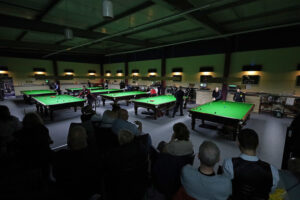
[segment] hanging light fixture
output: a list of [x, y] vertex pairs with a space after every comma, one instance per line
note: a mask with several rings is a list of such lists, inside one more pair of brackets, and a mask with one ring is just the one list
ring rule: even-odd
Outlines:
[[105, 19], [113, 19], [114, 15], [113, 17], [113, 4], [111, 0], [103, 0], [102, 3], [102, 14]]

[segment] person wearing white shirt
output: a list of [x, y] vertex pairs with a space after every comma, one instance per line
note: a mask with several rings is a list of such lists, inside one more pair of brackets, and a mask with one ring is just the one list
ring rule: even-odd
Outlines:
[[223, 167], [224, 174], [229, 177], [232, 181], [233, 192], [232, 193], [233, 200], [250, 199], [269, 200], [269, 193], [275, 190], [279, 181], [279, 174], [277, 169], [273, 166], [259, 159], [256, 154], [256, 150], [259, 142], [257, 133], [251, 129], [242, 129], [238, 136], [238, 142], [240, 150], [242, 154], [238, 157], [224, 160]]

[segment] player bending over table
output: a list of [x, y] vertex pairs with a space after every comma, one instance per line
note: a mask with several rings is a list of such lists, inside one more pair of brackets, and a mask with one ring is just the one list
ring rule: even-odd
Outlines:
[[87, 97], [88, 103], [88, 105], [92, 106], [95, 99], [95, 97], [89, 92], [91, 91], [87, 89], [86, 86], [83, 86], [83, 90], [80, 92], [79, 97]]

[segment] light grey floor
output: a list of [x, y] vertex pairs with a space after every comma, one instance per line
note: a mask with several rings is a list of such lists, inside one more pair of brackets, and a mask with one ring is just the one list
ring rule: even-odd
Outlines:
[[[245, 127], [254, 129], [258, 132], [260, 142], [258, 150], [258, 155], [261, 159], [274, 165], [275, 167], [280, 168], [281, 164], [286, 129], [292, 120], [287, 118], [279, 119], [267, 114], [260, 114], [252, 113], [250, 119]], [[179, 112], [175, 118], [173, 118], [166, 116], [154, 120], [148, 116], [140, 114], [146, 109], [139, 108], [139, 114], [135, 117], [133, 106], [126, 106], [124, 102], [120, 102], [121, 106], [129, 111], [129, 121], [140, 120], [143, 124], [143, 131], [151, 135], [153, 144], [155, 147], [161, 140], [168, 141], [171, 139], [173, 123], [181, 122], [185, 123], [189, 128], [191, 127], [191, 119], [188, 115], [187, 108], [184, 112], [184, 116], [179, 116]], [[191, 134], [191, 140], [194, 146], [195, 153], [197, 153], [200, 144], [205, 140], [210, 140], [215, 142], [221, 150], [221, 157], [220, 164], [222, 164], [223, 159], [239, 155], [239, 151], [236, 142], [228, 140], [218, 134], [217, 130], [205, 129], [197, 126], [201, 123], [199, 119], [196, 123], [196, 130], [194, 131], [190, 130]], [[49, 119], [45, 119], [45, 123], [50, 132], [50, 135], [54, 141], [53, 148], [66, 144], [67, 133], [71, 122], [80, 122], [80, 111], [74, 112], [73, 108], [62, 110], [54, 111], [54, 121], [50, 121]], [[35, 106], [24, 104], [22, 98], [15, 98], [0, 102], [0, 104], [4, 104], [9, 107], [12, 114], [22, 119], [25, 113], [35, 111]], [[105, 107], [97, 107], [97, 112], [101, 114], [107, 109], [111, 109], [111, 105], [108, 102]], [[200, 165], [198, 159], [195, 159], [194, 165], [196, 166]], [[187, 106], [190, 108], [197, 106], [192, 104]]]

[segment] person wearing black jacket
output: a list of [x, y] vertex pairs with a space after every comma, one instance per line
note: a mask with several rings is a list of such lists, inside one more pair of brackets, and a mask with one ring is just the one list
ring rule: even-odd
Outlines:
[[245, 95], [242, 91], [241, 93], [241, 89], [239, 88], [237, 88], [237, 90], [234, 95], [233, 100], [236, 102], [245, 102]]
[[212, 98], [212, 100], [215, 101], [221, 100], [222, 98], [222, 94], [221, 89], [220, 91], [218, 87], [216, 87], [214, 91], [213, 89]]
[[184, 91], [183, 93], [182, 88], [181, 85], [174, 95], [176, 99], [176, 102], [173, 113], [173, 117], [175, 117], [175, 113], [176, 113], [179, 107], [180, 107], [180, 115], [183, 116], [183, 103]]

